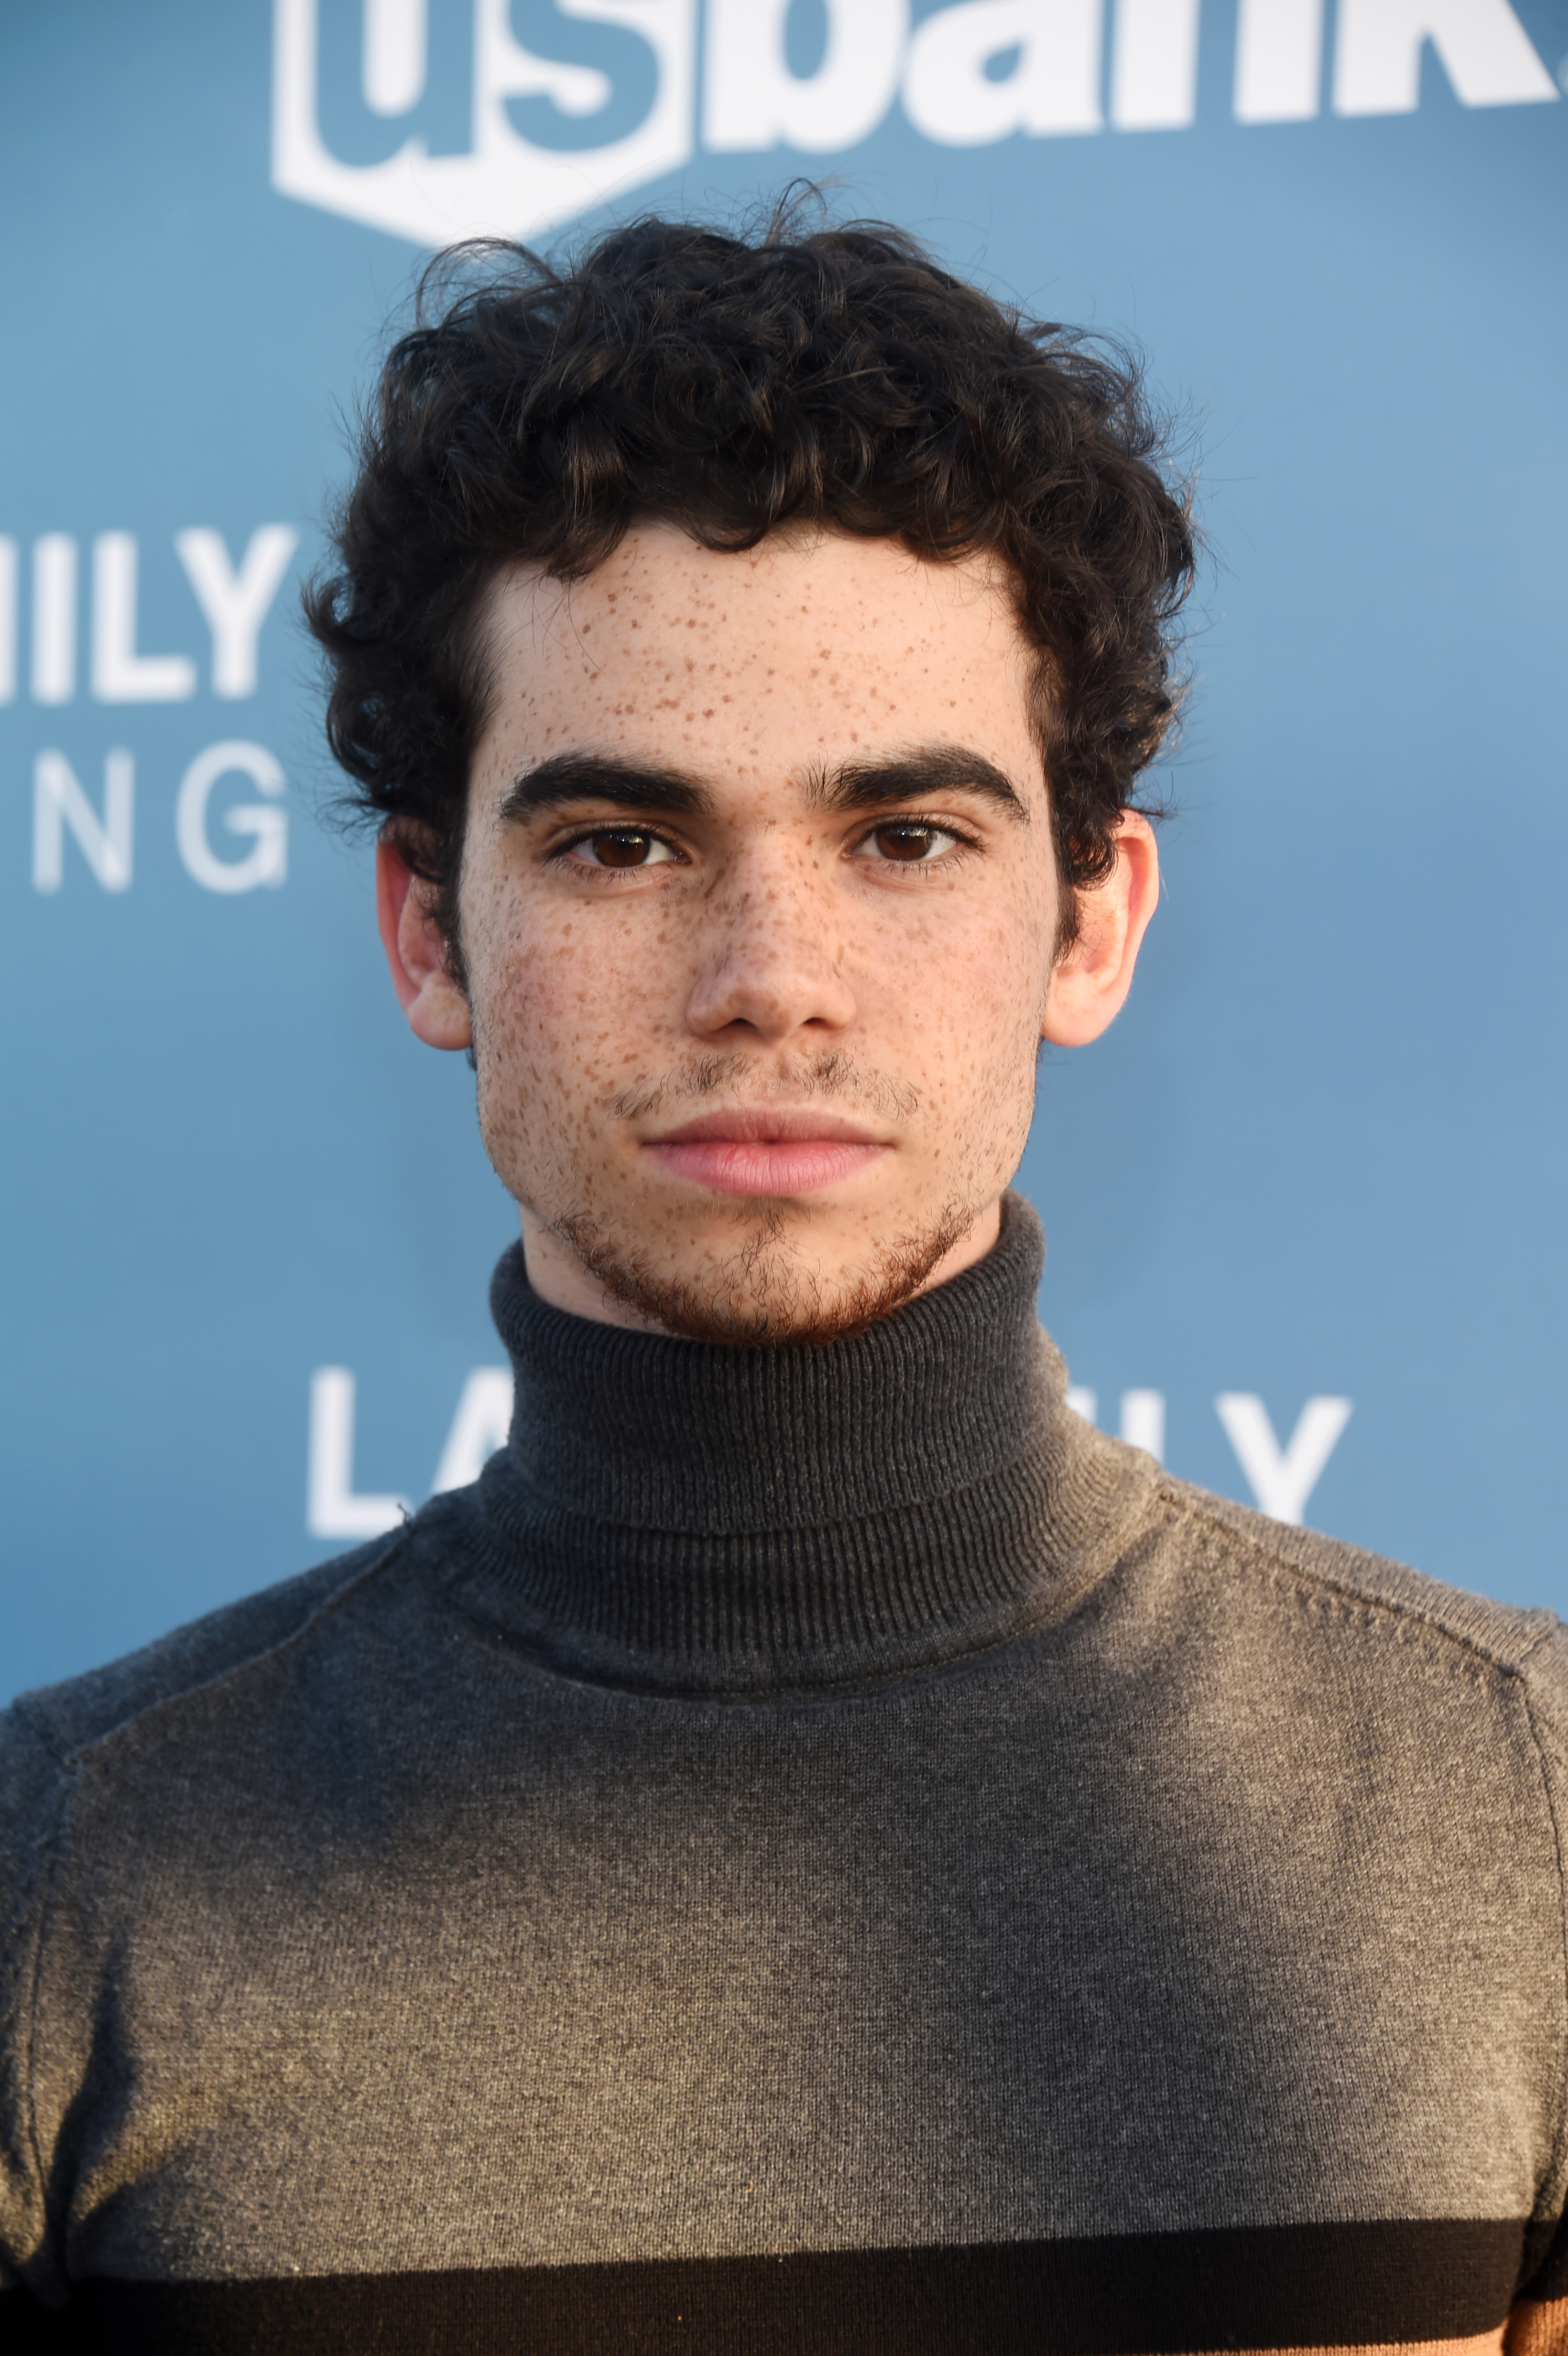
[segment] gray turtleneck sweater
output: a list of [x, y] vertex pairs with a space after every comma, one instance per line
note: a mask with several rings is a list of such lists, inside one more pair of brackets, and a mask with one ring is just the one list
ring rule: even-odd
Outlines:
[[1424, 2341], [1495, 2330], [1518, 2296], [1563, 2297], [1568, 2013], [1558, 1815], [1568, 1774], [1565, 1644], [1550, 1613], [1512, 1612], [1188, 1489], [1064, 1409], [1062, 1366], [1035, 1323], [1040, 1230], [1015, 1199], [990, 1258], [858, 1337], [823, 1349], [735, 1352], [585, 1324], [540, 1304], [508, 1253], [493, 1297], [517, 1378], [515, 1431], [475, 1488], [436, 1500], [397, 1534], [66, 1686], [24, 1697], [0, 1723], [0, 2330], [8, 2348], [261, 2356], [604, 2351], [1151, 2351]]

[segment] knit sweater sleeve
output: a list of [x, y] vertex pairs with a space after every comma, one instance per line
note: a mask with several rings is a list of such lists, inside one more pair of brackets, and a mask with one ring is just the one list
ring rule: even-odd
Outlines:
[[1568, 1631], [1558, 1625], [1524, 1657], [1522, 1672], [1547, 1804], [1550, 1808], [1555, 1842], [1563, 1925], [1563, 1987], [1558, 2051], [1558, 2092], [1556, 2147], [1551, 2172], [1540, 2190], [1534, 2236], [1538, 2258], [1523, 2287], [1524, 2298], [1556, 2308], [1560, 2319], [1551, 2344], [1568, 2346]]
[[[44, 1924], [55, 1866], [67, 1779], [61, 1762], [22, 1707], [0, 1714], [0, 2313], [5, 2323], [5, 2345], [28, 2346], [36, 2335], [23, 2321], [36, 2297], [47, 2310], [66, 2295], [59, 2252], [50, 2244], [48, 2195], [33, 2113], [32, 2073], [37, 2034], [36, 1998]], [[36, 2344], [53, 2347], [47, 2337]]]
[[403, 1543], [399, 1533], [187, 1625], [119, 1663], [23, 1697], [0, 1715], [0, 2347], [6, 2356], [59, 2356], [98, 2342], [69, 2275], [63, 2226], [74, 2187], [59, 2179], [58, 2133], [93, 2047], [90, 1999], [45, 1993], [70, 1984], [70, 1975], [50, 1970], [60, 1930], [56, 1898], [83, 1864], [78, 1800], [91, 1761], [144, 1714], [286, 1644], [333, 1599], [369, 1575]]

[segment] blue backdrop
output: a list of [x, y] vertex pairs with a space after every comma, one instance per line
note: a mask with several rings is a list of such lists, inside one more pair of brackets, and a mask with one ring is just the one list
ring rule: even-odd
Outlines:
[[806, 170], [1047, 315], [1132, 334], [1193, 426], [1213, 555], [1190, 648], [1197, 679], [1165, 846], [1168, 887], [1130, 1009], [1099, 1048], [1048, 1062], [1023, 1179], [1051, 1238], [1042, 1308], [1100, 1421], [1157, 1442], [1179, 1472], [1520, 1602], [1564, 1601], [1558, 1464], [1564, 1419], [1561, 882], [1567, 851], [1560, 709], [1564, 523], [1564, 0], [389, 0], [11, 1], [0, 14], [5, 434], [0, 448], [0, 900], [5, 937], [2, 1694], [80, 1668], [332, 1550], [480, 1458], [506, 1406], [485, 1287], [514, 1217], [480, 1150], [467, 1067], [411, 1042], [380, 971], [367, 856], [313, 820], [328, 777], [295, 594], [343, 459], [342, 421], [424, 248], [485, 228], [544, 241], [633, 206], [730, 209]]

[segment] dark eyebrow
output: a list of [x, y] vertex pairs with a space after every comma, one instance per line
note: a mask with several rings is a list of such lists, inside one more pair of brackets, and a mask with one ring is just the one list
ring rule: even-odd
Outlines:
[[612, 802], [623, 809], [650, 814], [708, 815], [713, 808], [711, 794], [699, 782], [682, 771], [640, 761], [626, 761], [613, 755], [565, 753], [546, 760], [517, 776], [508, 790], [498, 811], [501, 822], [522, 820], [535, 812], [585, 799]]
[[1011, 819], [1029, 824], [1029, 811], [1006, 776], [992, 763], [965, 746], [935, 745], [870, 760], [848, 762], [818, 773], [807, 785], [807, 798], [816, 808], [837, 813], [852, 813], [964, 790], [978, 794], [998, 805]]
[[[817, 772], [806, 780], [805, 798], [812, 808], [847, 815], [965, 790], [988, 798], [1019, 822], [1028, 824], [1029, 812], [1005, 775], [987, 758], [965, 747], [938, 745], [869, 760], [847, 762]], [[501, 822], [518, 821], [535, 813], [581, 800], [601, 800], [648, 815], [710, 816], [715, 804], [709, 789], [688, 773], [653, 763], [625, 760], [614, 755], [566, 753], [550, 757], [516, 778], [498, 812]]]

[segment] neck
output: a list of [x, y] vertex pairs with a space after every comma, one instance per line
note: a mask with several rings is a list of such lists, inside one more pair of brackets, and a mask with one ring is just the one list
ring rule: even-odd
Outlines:
[[516, 1247], [499, 1264], [492, 1303], [516, 1373], [512, 1437], [476, 1485], [425, 1510], [469, 1604], [510, 1642], [565, 1675], [647, 1690], [763, 1697], [880, 1681], [1005, 1644], [1066, 1610], [1121, 1540], [1127, 1511], [1142, 1510], [1153, 1466], [1100, 1437], [1063, 1405], [1064, 1369], [1035, 1317], [1043, 1242], [1032, 1210], [1008, 1195], [993, 1252], [861, 1333], [819, 1347], [731, 1348], [635, 1333], [566, 1314], [536, 1295]]

